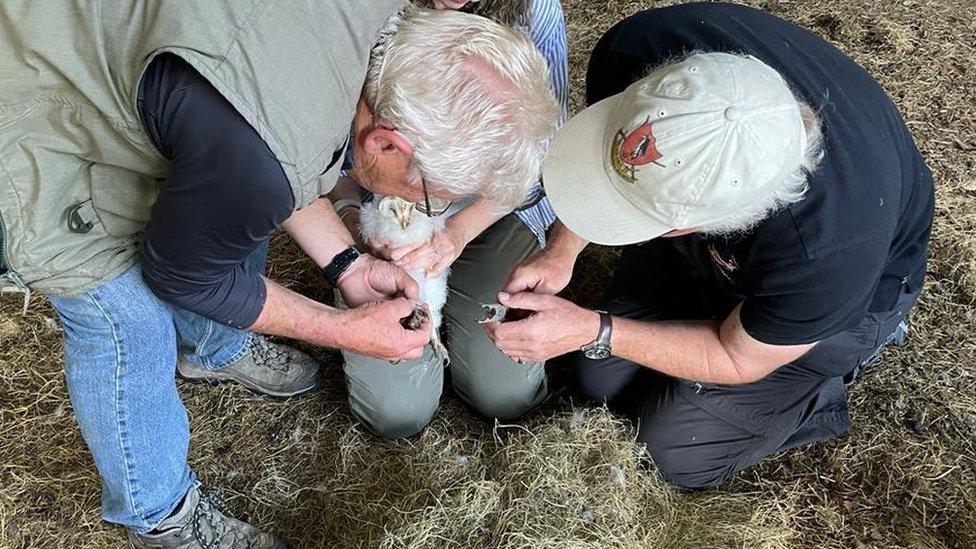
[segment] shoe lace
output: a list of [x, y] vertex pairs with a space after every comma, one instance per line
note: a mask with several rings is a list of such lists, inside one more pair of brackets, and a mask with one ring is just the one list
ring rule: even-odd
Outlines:
[[290, 370], [291, 364], [290, 356], [276, 345], [262, 336], [256, 334], [252, 336], [251, 348], [256, 363], [260, 364], [274, 371], [286, 373]]
[[231, 514], [223, 500], [218, 494], [211, 492], [201, 494], [199, 503], [194, 511], [192, 522], [192, 535], [202, 549], [220, 549], [223, 541], [230, 541], [229, 547], [247, 547], [251, 545], [247, 535], [239, 529], [237, 522], [228, 518]]

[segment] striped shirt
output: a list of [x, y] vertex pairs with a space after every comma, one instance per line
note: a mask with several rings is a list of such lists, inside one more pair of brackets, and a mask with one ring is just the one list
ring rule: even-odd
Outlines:
[[[532, 16], [528, 33], [537, 47], [546, 59], [549, 66], [552, 89], [561, 107], [560, 126], [567, 119], [569, 97], [568, 76], [568, 59], [567, 36], [563, 11], [560, 0], [534, 0], [532, 7]], [[530, 189], [525, 205], [516, 210], [515, 214], [526, 227], [530, 229], [537, 238], [541, 246], [545, 246], [545, 231], [556, 220], [556, 215], [544, 193], [541, 181]]]

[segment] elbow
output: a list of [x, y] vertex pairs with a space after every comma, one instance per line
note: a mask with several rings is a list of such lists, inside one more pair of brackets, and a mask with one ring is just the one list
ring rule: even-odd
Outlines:
[[758, 381], [766, 377], [770, 372], [756, 365], [738, 361], [731, 357], [726, 357], [722, 364], [708, 369], [715, 374], [710, 382], [728, 385], [739, 385], [746, 384]]
[[261, 275], [255, 275], [242, 279], [229, 276], [219, 280], [193, 282], [144, 268], [143, 279], [150, 291], [158, 298], [175, 308], [198, 315], [237, 329], [246, 329], [255, 323], [264, 306], [266, 291]]
[[195, 306], [200, 300], [200, 295], [206, 289], [190, 289], [185, 283], [163, 273], [155, 270], [147, 265], [143, 265], [142, 278], [146, 285], [153, 294], [162, 301], [178, 308], [196, 312]]
[[726, 384], [735, 385], [747, 384], [762, 380], [768, 374], [762, 374], [754, 372], [742, 372], [736, 371], [731, 377], [730, 381], [725, 382]]

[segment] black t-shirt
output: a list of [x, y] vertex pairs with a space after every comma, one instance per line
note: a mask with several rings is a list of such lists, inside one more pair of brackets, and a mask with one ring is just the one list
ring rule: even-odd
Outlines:
[[785, 345], [818, 341], [857, 325], [869, 311], [890, 311], [903, 288], [918, 289], [922, 284], [933, 209], [932, 177], [896, 107], [870, 75], [835, 47], [810, 32], [760, 10], [731, 4], [701, 3], [644, 11], [617, 24], [600, 40], [591, 57], [587, 77], [587, 102], [591, 104], [620, 92], [658, 65], [693, 52], [719, 51], [754, 55], [779, 72], [800, 96], [821, 114], [825, 139], [825, 158], [809, 180], [809, 190], [802, 200], [772, 215], [746, 235], [728, 238], [694, 235], [654, 241], [654, 245], [673, 246], [697, 273], [742, 304], [742, 321], [748, 333], [762, 342]]
[[247, 328], [255, 322], [264, 306], [266, 291], [261, 271], [250, 257], [293, 211], [294, 202], [290, 186], [278, 161], [259, 135], [207, 80], [178, 56], [163, 53], [151, 62], [140, 83], [138, 106], [148, 134], [160, 153], [170, 161], [169, 175], [160, 184], [143, 243], [141, 262], [144, 280], [155, 295], [172, 304], [234, 327]]

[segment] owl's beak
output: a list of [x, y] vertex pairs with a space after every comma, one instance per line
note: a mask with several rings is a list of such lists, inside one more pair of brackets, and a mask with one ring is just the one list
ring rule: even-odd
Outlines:
[[397, 208], [394, 212], [396, 218], [402, 230], [406, 230], [410, 224], [411, 220], [411, 211], [408, 209], [403, 209]]

